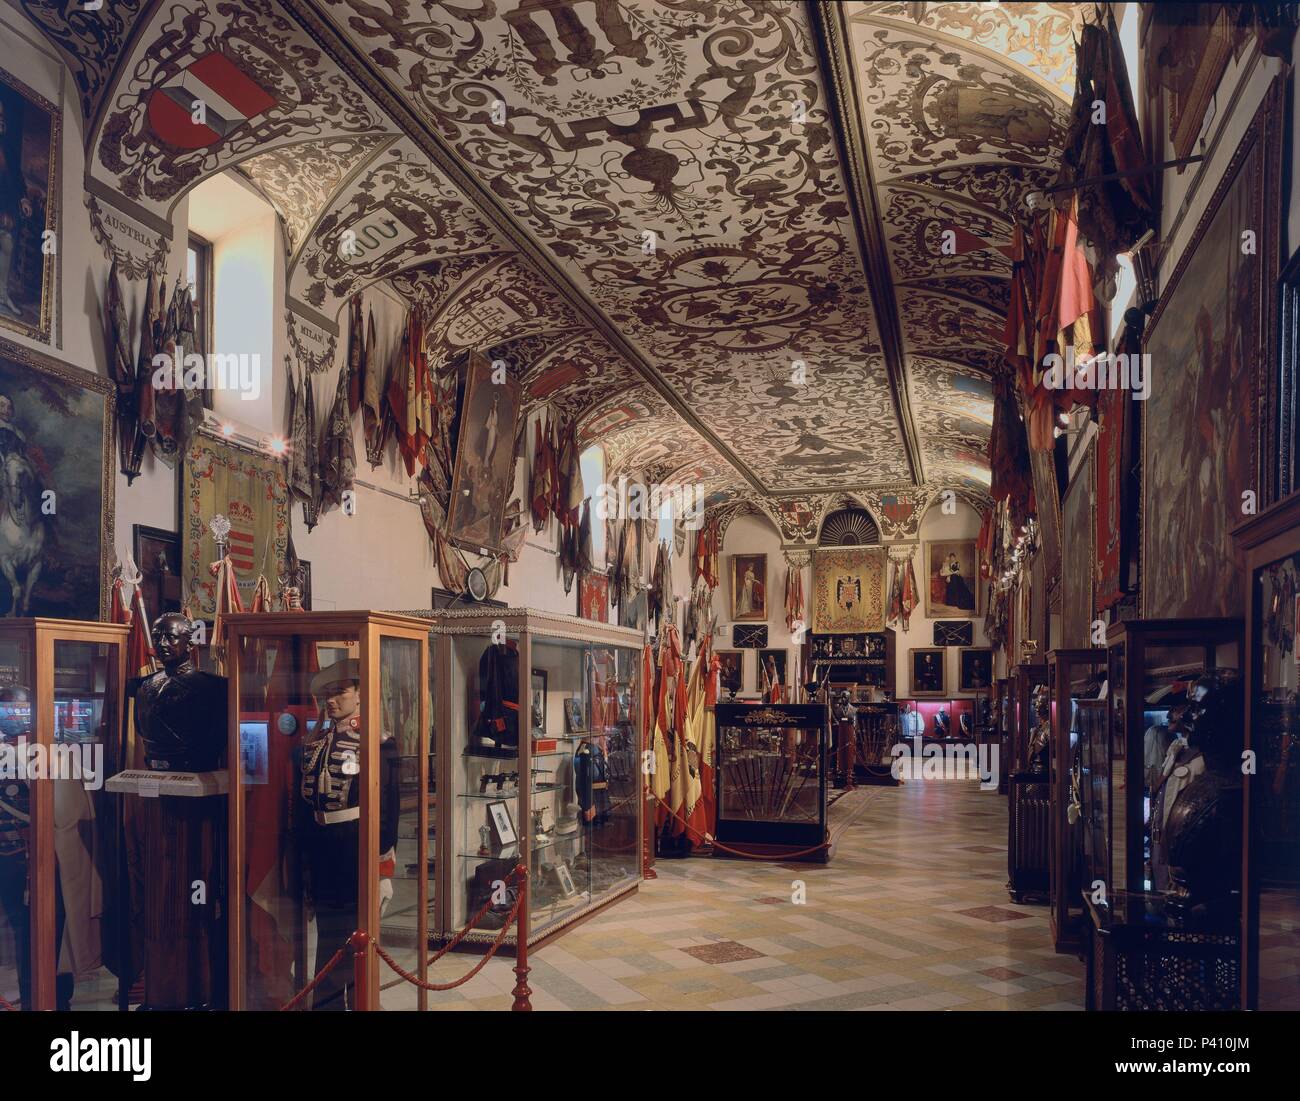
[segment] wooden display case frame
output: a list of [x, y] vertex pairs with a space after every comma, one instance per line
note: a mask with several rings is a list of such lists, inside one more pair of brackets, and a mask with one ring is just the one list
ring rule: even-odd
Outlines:
[[[104, 717], [112, 736], [120, 745], [126, 677], [127, 644], [127, 625], [36, 617], [0, 620], [0, 635], [23, 638], [30, 647], [33, 681], [29, 688], [32, 705], [34, 744], [40, 746], [47, 759], [52, 745], [55, 722], [54, 687], [56, 643], [66, 642], [110, 645], [117, 650], [117, 659], [113, 664], [111, 689], [116, 693], [116, 714]], [[58, 946], [56, 942], [56, 866], [53, 840], [54, 820], [54, 794], [50, 777], [30, 781], [31, 847], [29, 851], [32, 1009], [39, 1011], [56, 1010], [56, 975]], [[113, 760], [105, 753], [105, 772], [124, 766], [124, 762]]]
[[[1109, 894], [1121, 889], [1136, 895], [1145, 893], [1145, 877], [1143, 758], [1145, 726], [1143, 716], [1147, 709], [1145, 694], [1133, 686], [1144, 683], [1147, 650], [1156, 647], [1201, 647], [1205, 669], [1218, 668], [1217, 651], [1222, 646], [1236, 646], [1236, 669], [1243, 674], [1243, 619], [1230, 618], [1132, 619], [1112, 623], [1107, 631], [1107, 695], [1110, 713], [1108, 728], [1111, 766], [1108, 778], [1110, 822], [1107, 829], [1109, 865], [1106, 888]], [[1125, 881], [1114, 883], [1115, 817], [1118, 810], [1124, 814]], [[1117, 800], [1115, 768], [1117, 739], [1122, 749], [1125, 773], [1122, 800]], [[1119, 694], [1123, 694], [1123, 714], [1115, 702]]]
[[[438, 842], [436, 901], [439, 931], [433, 937], [444, 942], [461, 929], [451, 913], [453, 868], [459, 868], [452, 840], [456, 804], [450, 771], [462, 752], [464, 731], [453, 730], [452, 669], [452, 639], [459, 635], [489, 637], [498, 622], [509, 636], [517, 637], [521, 696], [529, 683], [522, 671], [534, 669], [533, 639], [541, 638], [619, 647], [635, 652], [639, 678], [645, 642], [642, 630], [529, 608], [482, 608], [468, 607], [431, 612], [411, 612], [410, 617], [424, 619], [431, 643], [435, 685], [434, 719], [438, 733], [437, 754], [445, 798], [439, 799], [436, 831]], [[540, 931], [525, 927], [525, 939], [530, 949], [544, 944], [638, 890], [643, 876], [647, 810], [645, 799], [636, 799], [637, 815], [636, 873], [627, 885], [615, 888]], [[530, 786], [520, 783], [516, 794], [515, 823], [520, 854], [529, 853], [531, 840]], [[532, 775], [532, 740], [521, 712], [518, 763], [520, 777]], [[457, 949], [483, 952], [497, 936], [497, 932], [468, 934]], [[645, 740], [645, 716], [640, 714], [640, 692], [637, 693], [637, 762]], [[501, 955], [513, 958], [517, 947], [517, 935], [510, 931], [502, 942]]]
[[[1244, 723], [1244, 749], [1253, 749], [1253, 732], [1258, 719], [1256, 712], [1257, 687], [1261, 679], [1262, 652], [1256, 642], [1261, 628], [1257, 586], [1254, 579], [1257, 570], [1290, 555], [1300, 553], [1300, 492], [1295, 492], [1233, 531], [1232, 536], [1242, 559], [1246, 580], [1245, 663], [1243, 667]], [[1248, 772], [1244, 778], [1243, 806], [1242, 901], [1241, 938], [1242, 1010], [1258, 1010], [1259, 978], [1259, 868], [1252, 859], [1251, 838], [1255, 827], [1251, 802], [1258, 797], [1255, 787], [1256, 775]]]
[[1086, 665], [1104, 677], [1106, 666], [1106, 652], [1103, 647], [1083, 649], [1054, 649], [1047, 653], [1048, 682], [1052, 725], [1049, 765], [1051, 813], [1050, 924], [1054, 947], [1058, 953], [1078, 951], [1081, 947], [1085, 918], [1077, 892], [1071, 890], [1067, 871], [1070, 861], [1068, 810], [1070, 803], [1070, 743], [1072, 708], [1060, 706], [1061, 701], [1072, 701], [1071, 685], [1073, 670]]
[[[382, 705], [380, 693], [380, 643], [383, 638], [409, 639], [419, 644], [418, 703], [419, 759], [427, 761], [430, 729], [428, 626], [413, 617], [384, 612], [358, 611], [299, 612], [237, 613], [221, 617], [228, 632], [227, 658], [230, 732], [227, 754], [232, 774], [229, 792], [228, 897], [229, 1009], [244, 1009], [246, 915], [244, 858], [241, 841], [247, 820], [241, 795], [245, 788], [238, 774], [241, 760], [240, 729], [240, 656], [246, 641], [301, 636], [326, 640], [357, 638], [365, 730], [379, 731], [382, 726]], [[360, 1011], [380, 1010], [379, 960], [375, 942], [381, 928], [379, 885], [379, 739], [366, 737], [361, 765], [360, 806], [361, 833], [358, 860], [358, 896], [362, 930], [372, 934], [366, 953], [365, 1003], [357, 1006]], [[428, 841], [428, 769], [422, 767], [417, 838], [419, 908], [417, 946], [428, 944]], [[420, 948], [416, 973], [422, 982], [428, 979], [428, 952]], [[418, 1010], [427, 1010], [427, 992], [421, 988], [417, 993]], [[340, 965], [351, 969], [351, 959]]]

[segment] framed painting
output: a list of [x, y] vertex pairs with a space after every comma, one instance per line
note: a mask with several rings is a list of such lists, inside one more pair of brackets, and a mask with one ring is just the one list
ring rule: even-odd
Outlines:
[[784, 686], [789, 686], [789, 681], [787, 675], [787, 651], [783, 649], [760, 649], [758, 653], [758, 661], [762, 667], [767, 669], [769, 678], [771, 678], [774, 670], [777, 681]]
[[451, 498], [448, 517], [448, 538], [460, 547], [481, 553], [500, 553], [503, 533], [505, 508], [514, 483], [516, 432], [522, 393], [518, 380], [507, 374], [503, 381], [495, 381], [491, 363], [480, 353], [471, 353], [467, 361], [464, 393], [457, 430]]
[[597, 573], [584, 573], [579, 577], [577, 603], [577, 615], [582, 618], [603, 622], [607, 622], [609, 617], [609, 579], [607, 574]]
[[259, 575], [273, 585], [282, 572], [289, 528], [289, 501], [283, 459], [200, 430], [187, 451], [182, 474], [182, 592], [193, 616], [210, 617], [215, 614], [216, 581], [207, 567], [216, 560], [216, 545], [209, 525], [214, 516], [221, 513], [230, 521], [229, 550], [241, 599], [248, 607]]
[[766, 575], [766, 554], [738, 554], [730, 556], [731, 617], [734, 622], [749, 621], [765, 622], [768, 617]]
[[133, 556], [142, 576], [141, 591], [147, 615], [152, 619], [166, 612], [180, 612], [182, 605], [181, 561], [182, 557], [180, 535], [176, 532], [138, 524], [133, 526]]
[[46, 233], [57, 233], [61, 120], [57, 107], [8, 72], [0, 68], [0, 326], [46, 344], [50, 342], [54, 276], [58, 252], [45, 250]]
[[1064, 495], [1062, 506], [1063, 532], [1063, 551], [1060, 590], [1062, 644], [1066, 647], [1087, 649], [1090, 645], [1090, 629], [1093, 616], [1094, 564], [1093, 542], [1094, 532], [1094, 473], [1096, 452], [1095, 440], [1089, 443], [1086, 453]]
[[882, 547], [814, 549], [812, 562], [813, 582], [812, 604], [813, 612], [812, 632], [819, 635], [884, 631], [885, 603], [885, 574], [888, 551]]
[[1263, 496], [1258, 467], [1259, 412], [1256, 395], [1269, 370], [1279, 252], [1282, 78], [1276, 77], [1250, 123], [1164, 289], [1151, 320], [1144, 345], [1152, 381], [1142, 412], [1141, 612], [1142, 618], [1235, 617], [1244, 613], [1245, 589], [1229, 533], [1247, 515], [1242, 508], [1252, 494], [1257, 506]]
[[927, 618], [947, 618], [958, 617], [973, 619], [983, 615], [982, 599], [983, 587], [978, 582], [978, 576], [975, 539], [966, 540], [928, 541], [924, 545], [927, 576], [925, 586], [925, 614]]
[[0, 338], [0, 615], [59, 618], [93, 621], [105, 618], [108, 610], [109, 569], [114, 557], [114, 469], [111, 459], [115, 398], [110, 381]]
[[941, 696], [946, 695], [946, 671], [945, 666], [946, 648], [926, 648], [912, 648], [909, 652], [909, 694], [914, 697]]
[[721, 693], [738, 693], [744, 690], [744, 661], [745, 651], [737, 650], [714, 650], [719, 660], [719, 688]]
[[993, 654], [991, 648], [979, 647], [961, 647], [959, 651], [959, 677], [958, 692], [974, 692], [987, 691], [993, 684]]

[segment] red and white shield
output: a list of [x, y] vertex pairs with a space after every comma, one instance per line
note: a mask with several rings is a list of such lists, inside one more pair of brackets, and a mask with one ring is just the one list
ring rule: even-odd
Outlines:
[[218, 143], [239, 126], [257, 117], [276, 105], [276, 99], [247, 75], [223, 54], [213, 51], [194, 61], [165, 85], [151, 93], [148, 105], [148, 119], [153, 132], [163, 142], [179, 149], [198, 149]]

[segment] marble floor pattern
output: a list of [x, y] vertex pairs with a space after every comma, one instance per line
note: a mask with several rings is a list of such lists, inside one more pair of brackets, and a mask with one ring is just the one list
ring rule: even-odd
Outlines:
[[[837, 849], [829, 866], [712, 859], [659, 861], [659, 879], [643, 883], [639, 892], [533, 954], [530, 981], [536, 1010], [1081, 1010], [1084, 967], [1074, 956], [1057, 955], [1050, 944], [1047, 908], [1010, 903], [1006, 890], [1006, 798], [961, 781], [917, 781], [895, 788], [862, 788], [839, 799], [829, 812]], [[510, 960], [493, 959], [473, 980], [454, 991], [430, 994], [431, 1009], [506, 1010], [515, 981]], [[431, 981], [446, 982], [469, 969], [474, 958], [455, 953], [431, 968]], [[386, 989], [385, 1007], [414, 1007], [413, 987]], [[794, 903], [795, 881], [804, 883], [806, 902]]]

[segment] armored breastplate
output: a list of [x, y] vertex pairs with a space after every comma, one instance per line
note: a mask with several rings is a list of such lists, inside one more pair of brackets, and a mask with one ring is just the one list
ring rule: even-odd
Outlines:
[[218, 767], [227, 737], [227, 684], [226, 679], [185, 666], [174, 675], [161, 671], [142, 680], [135, 694], [136, 724], [143, 739], [148, 768], [175, 771], [210, 771]]
[[361, 743], [360, 729], [348, 726], [342, 729], [331, 727], [324, 736], [304, 748], [303, 768], [300, 792], [315, 814], [319, 824], [330, 824], [357, 816], [342, 813], [359, 809], [359, 791], [356, 782], [360, 773]]

